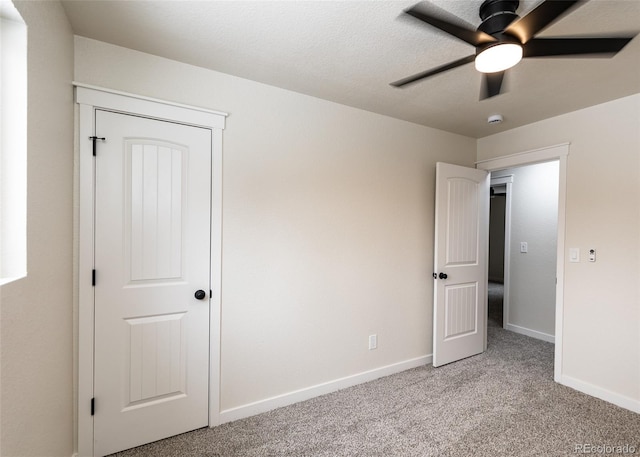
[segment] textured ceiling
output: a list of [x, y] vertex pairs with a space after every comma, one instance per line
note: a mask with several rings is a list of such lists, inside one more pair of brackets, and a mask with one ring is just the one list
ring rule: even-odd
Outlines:
[[[477, 138], [599, 103], [640, 92], [640, 36], [613, 58], [577, 59], [526, 59], [510, 71], [506, 83], [507, 92], [491, 99], [479, 101], [481, 77], [470, 64], [401, 89], [390, 87], [390, 82], [471, 54], [473, 47], [401, 13], [415, 1], [166, 1], [64, 0], [63, 4], [75, 34], [199, 66], [413, 122]], [[542, 32], [539, 36], [592, 36], [640, 32], [640, 0], [591, 0]], [[431, 2], [476, 26], [480, 23], [477, 13], [481, 0], [435, 0]], [[539, 4], [537, 0], [521, 0], [518, 12], [521, 16]], [[498, 125], [487, 125], [487, 116], [501, 113], [506, 121]]]

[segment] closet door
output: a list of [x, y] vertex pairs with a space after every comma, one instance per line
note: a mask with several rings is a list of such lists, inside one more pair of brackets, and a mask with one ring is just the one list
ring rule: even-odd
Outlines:
[[95, 310], [94, 455], [105, 455], [208, 425], [210, 263], [211, 215], [211, 130], [114, 112], [96, 110], [96, 135], [105, 139], [97, 141], [95, 165]]

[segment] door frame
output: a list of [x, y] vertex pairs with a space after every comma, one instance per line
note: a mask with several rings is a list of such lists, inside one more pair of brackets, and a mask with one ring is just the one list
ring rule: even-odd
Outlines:
[[75, 275], [77, 295], [74, 305], [75, 317], [74, 354], [77, 358], [76, 373], [76, 393], [77, 447], [78, 455], [93, 456], [93, 417], [91, 413], [94, 379], [94, 288], [92, 284], [92, 273], [94, 266], [94, 214], [95, 170], [92, 141], [88, 139], [95, 134], [95, 110], [100, 109], [204, 128], [211, 130], [212, 139], [211, 252], [211, 278], [209, 360], [209, 427], [220, 424], [220, 369], [222, 238], [222, 134], [228, 114], [221, 112], [156, 99], [74, 82], [77, 126], [76, 144], [75, 223], [77, 270]]
[[560, 144], [533, 150], [521, 152], [476, 162], [476, 168], [480, 168], [490, 172], [515, 167], [559, 160], [559, 183], [558, 204], [556, 278], [556, 302], [555, 325], [554, 374], [554, 381], [560, 383], [562, 378], [563, 330], [564, 280], [565, 262], [564, 258], [565, 244], [566, 198], [567, 176], [567, 165], [570, 143]]
[[503, 263], [503, 325], [502, 327], [506, 329], [508, 323], [510, 290], [510, 274], [511, 218], [512, 190], [513, 184], [513, 174], [509, 176], [490, 178], [490, 186], [497, 185], [506, 185], [504, 233], [504, 243], [503, 252], [504, 256]]

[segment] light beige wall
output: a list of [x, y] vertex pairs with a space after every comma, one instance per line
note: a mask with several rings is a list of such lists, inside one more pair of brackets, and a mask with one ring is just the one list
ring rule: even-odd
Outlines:
[[2, 446], [0, 454], [4, 456], [69, 456], [73, 453], [72, 338], [72, 198], [73, 168], [73, 103], [71, 82], [73, 74], [73, 36], [62, 7], [58, 2], [16, 1], [16, 5], [28, 27], [27, 236], [27, 277], [1, 287], [1, 352], [2, 364], [1, 397], [2, 402], [1, 423]]
[[[477, 145], [474, 140], [234, 77], [76, 36], [76, 81], [229, 112], [224, 138], [222, 336], [222, 409], [229, 409], [310, 386], [431, 353], [432, 262], [434, 177], [436, 160], [472, 166]], [[368, 351], [368, 334], [378, 334], [378, 350]]]
[[[563, 374], [584, 384], [638, 402], [640, 397], [640, 251], [640, 93], [632, 96], [560, 116], [478, 140], [478, 161], [565, 142], [571, 142], [567, 171], [565, 280], [563, 347]], [[577, 247], [581, 250], [581, 263], [568, 263], [568, 248]], [[587, 250], [592, 247], [597, 249], [597, 263], [586, 262]]]
[[[559, 162], [555, 161], [492, 172], [492, 177], [513, 176], [511, 196], [511, 228], [508, 314], [506, 324], [507, 328], [518, 331], [528, 330], [543, 333], [537, 337], [552, 337], [555, 332], [556, 271]], [[520, 253], [520, 242], [528, 242], [528, 253]], [[536, 334], [527, 333], [531, 336]]]

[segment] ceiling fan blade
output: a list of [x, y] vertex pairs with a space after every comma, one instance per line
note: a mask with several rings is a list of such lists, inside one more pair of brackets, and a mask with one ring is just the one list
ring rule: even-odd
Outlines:
[[546, 0], [526, 15], [512, 23], [506, 28], [504, 32], [519, 38], [521, 43], [525, 44], [541, 31], [548, 26], [559, 19], [563, 15], [569, 12], [569, 10], [578, 6], [587, 0]]
[[539, 38], [533, 39], [526, 43], [523, 48], [523, 57], [571, 56], [572, 55], [589, 55], [605, 57], [611, 57], [621, 50], [628, 43], [634, 38], [630, 37], [628, 38]]
[[401, 87], [406, 85], [449, 70], [463, 65], [475, 61], [475, 55], [471, 55], [461, 59], [451, 62], [445, 65], [440, 66], [433, 69], [427, 70], [400, 80], [393, 82], [389, 85], [396, 87]]
[[457, 17], [429, 3], [423, 2], [405, 10], [405, 13], [431, 25], [453, 36], [474, 46], [497, 41], [494, 37], [484, 32], [476, 30], [469, 24]]
[[483, 76], [482, 83], [480, 100], [482, 100], [496, 96], [500, 94], [505, 74], [505, 70], [500, 72], [490, 73], [484, 73]]

